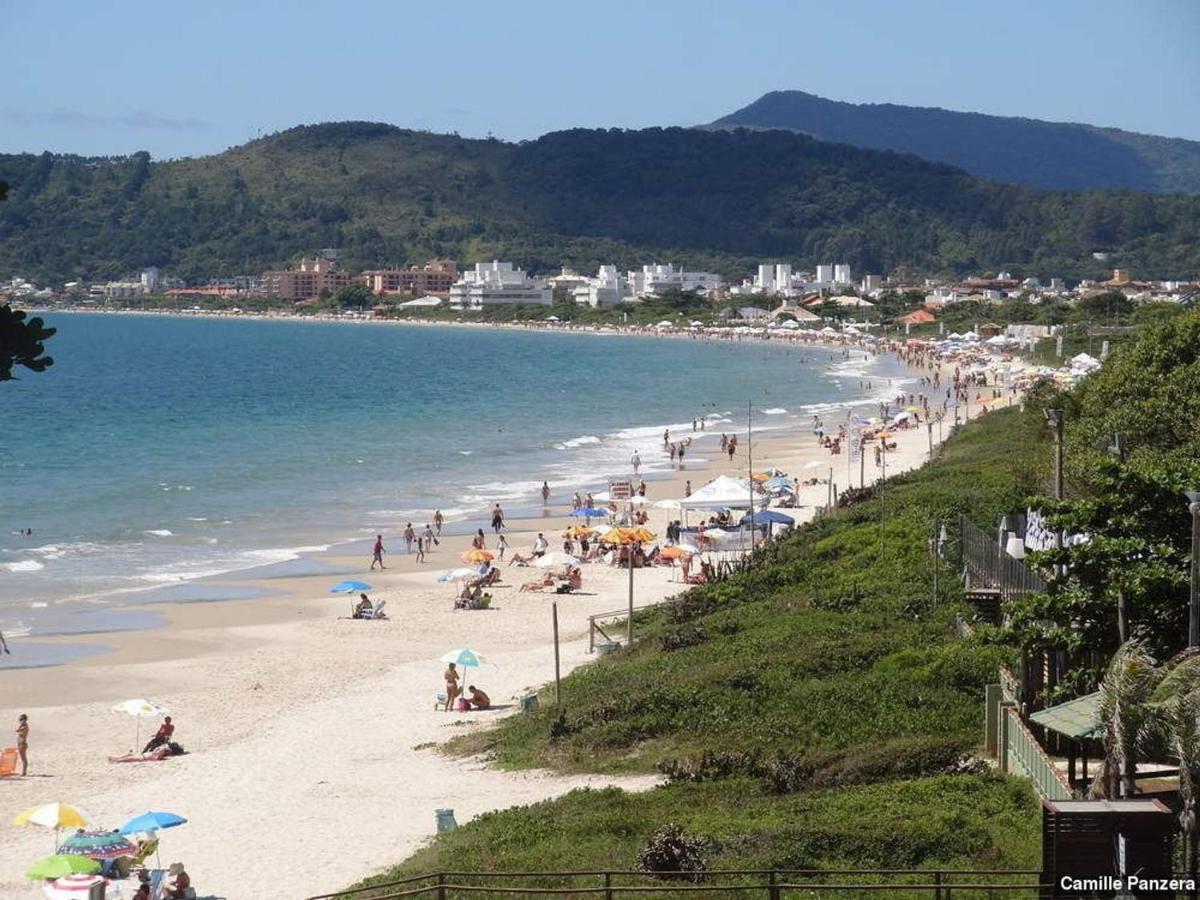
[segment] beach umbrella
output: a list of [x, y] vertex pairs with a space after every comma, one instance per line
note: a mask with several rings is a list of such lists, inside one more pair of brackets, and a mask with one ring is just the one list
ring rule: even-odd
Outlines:
[[79, 855], [99, 860], [113, 859], [136, 854], [136, 846], [118, 832], [86, 831], [78, 831], [65, 839], [59, 844], [58, 853], [66, 855]]
[[552, 551], [544, 554], [532, 562], [532, 566], [543, 568], [550, 568], [559, 566], [574, 565], [579, 564], [579, 559], [574, 556], [562, 552]]
[[461, 567], [455, 569], [442, 572], [437, 578], [438, 582], [458, 581], [477, 576], [479, 573], [478, 569], [467, 567]]
[[155, 812], [151, 811], [135, 817], [124, 824], [119, 830], [122, 835], [154, 832], [159, 830], [178, 826], [187, 823], [187, 819], [179, 815], [167, 812]]
[[631, 543], [636, 539], [631, 536], [631, 529], [620, 527], [614, 527], [601, 535], [600, 540], [609, 543]]
[[469, 648], [456, 648], [440, 657], [440, 661], [446, 663], [453, 663], [461, 667], [477, 667], [483, 665], [496, 665], [489, 661], [481, 654]]
[[659, 556], [664, 559], [675, 559], [693, 555], [690, 551], [679, 545], [664, 548]]
[[460, 557], [464, 563], [477, 563], [488, 562], [495, 558], [495, 554], [485, 549], [473, 548], [463, 552]]
[[135, 745], [140, 743], [140, 717], [159, 717], [170, 713], [169, 709], [144, 698], [137, 698], [122, 702], [112, 707], [112, 712], [123, 713], [134, 717], [136, 722], [135, 735]]
[[629, 531], [634, 541], [649, 542], [655, 540], [656, 534], [643, 526], [639, 526]]
[[768, 509], [757, 511], [742, 518], [740, 524], [744, 525], [749, 524], [758, 525], [770, 523], [771, 524], [779, 524], [794, 525], [795, 521], [793, 517], [775, 510]]
[[654, 508], [676, 510], [677, 511], [682, 509], [680, 500], [665, 499], [656, 502], [653, 504]]
[[64, 828], [83, 828], [91, 824], [91, 818], [88, 814], [76, 807], [65, 803], [57, 802], [31, 808], [21, 813], [13, 819], [13, 826], [28, 826], [32, 825], [57, 830]]
[[331, 587], [330, 593], [351, 593], [368, 591], [372, 589], [371, 585], [365, 582], [352, 580], [346, 580], [338, 583]]
[[574, 525], [567, 528], [566, 532], [569, 536], [577, 538], [589, 536], [597, 532], [597, 529], [587, 526]]
[[101, 867], [99, 862], [84, 856], [55, 854], [44, 858], [35, 863], [26, 873], [27, 878], [38, 880], [54, 879], [74, 874], [93, 874], [100, 871]]
[[[54, 879], [43, 887], [43, 892], [49, 900], [87, 900], [94, 886], [104, 883], [111, 887], [111, 883], [103, 877], [97, 874], [81, 874], [67, 875]], [[119, 896], [110, 891], [106, 891], [105, 897]]]
[[703, 552], [698, 546], [688, 542], [682, 541], [675, 545], [679, 549], [690, 554], [695, 554]]

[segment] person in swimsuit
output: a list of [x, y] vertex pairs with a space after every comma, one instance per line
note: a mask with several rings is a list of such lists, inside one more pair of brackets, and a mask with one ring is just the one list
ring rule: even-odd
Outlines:
[[437, 536], [440, 536], [445, 518], [439, 508], [438, 510], [435, 510], [433, 521]]
[[416, 533], [411, 522], [408, 522], [404, 530], [403, 535], [406, 545], [406, 553], [412, 553], [412, 544], [416, 537]]
[[491, 705], [489, 696], [482, 690], [472, 685], [468, 687], [468, 695], [467, 699], [473, 709], [480, 710], [484, 710], [489, 709]]
[[382, 542], [382, 535], [377, 535], [373, 548], [373, 558], [369, 569], [373, 572], [377, 563], [381, 570], [385, 568], [383, 560], [385, 549]]
[[3, 653], [11, 655], [11, 652], [5, 639], [2, 631], [0, 631], [0, 649]]
[[492, 513], [491, 521], [492, 527], [495, 533], [499, 534], [504, 526], [504, 514], [500, 504], [496, 503]]
[[459, 693], [459, 683], [460, 677], [456, 668], [456, 664], [452, 662], [448, 666], [444, 673], [446, 699], [445, 704], [444, 711], [450, 711]]
[[27, 757], [29, 729], [28, 719], [26, 714], [20, 714], [16, 731], [16, 740], [18, 755], [22, 765], [21, 774], [23, 776], [27, 775], [28, 761]]
[[484, 535], [482, 529], [478, 529], [472, 540], [472, 545], [473, 549], [485, 549], [486, 547]]
[[544, 481], [541, 489], [541, 493], [544, 505], [548, 505], [551, 493], [548, 482]]

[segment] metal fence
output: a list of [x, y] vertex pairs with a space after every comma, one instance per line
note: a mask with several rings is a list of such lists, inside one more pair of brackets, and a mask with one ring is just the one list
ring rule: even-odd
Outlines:
[[958, 870], [908, 869], [768, 870], [711, 870], [702, 875], [654, 876], [631, 870], [536, 872], [436, 872], [315, 897], [307, 900], [398, 900], [402, 898], [432, 898], [436, 900], [457, 900], [461, 898], [530, 896], [600, 898], [607, 900], [630, 897], [735, 897], [774, 900], [796, 896], [875, 897], [881, 893], [889, 900], [905, 897], [945, 900], [973, 897], [1037, 897], [1045, 887], [1040, 870], [1000, 870], [992, 869]]
[[1030, 593], [1046, 590], [1047, 584], [1036, 572], [1019, 560], [1012, 557], [1000, 546], [996, 537], [977, 527], [964, 516], [959, 516], [959, 532], [962, 563], [972, 585], [991, 587], [1000, 591], [1002, 601], [1007, 601]]

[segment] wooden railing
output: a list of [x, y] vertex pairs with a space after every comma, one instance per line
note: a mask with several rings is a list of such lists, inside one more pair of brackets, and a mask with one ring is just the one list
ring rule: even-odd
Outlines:
[[402, 898], [429, 898], [451, 900], [462, 897], [596, 897], [605, 900], [633, 896], [743, 897], [772, 900], [803, 895], [849, 897], [882, 893], [890, 897], [931, 897], [935, 900], [974, 897], [1037, 897], [1044, 888], [1039, 870], [849, 869], [824, 870], [808, 869], [711, 870], [700, 875], [655, 875], [629, 870], [537, 872], [436, 872], [313, 897], [307, 900], [398, 900]]

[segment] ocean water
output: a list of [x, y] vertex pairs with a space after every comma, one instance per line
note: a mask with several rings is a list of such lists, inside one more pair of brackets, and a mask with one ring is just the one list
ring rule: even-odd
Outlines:
[[[464, 525], [499, 501], [512, 513], [534, 507], [543, 478], [552, 486], [552, 504], [567, 503], [577, 487], [601, 488], [609, 475], [628, 474], [629, 454], [638, 448], [648, 477], [668, 466], [660, 450], [662, 430], [691, 435], [691, 416], [709, 416], [709, 430], [692, 446], [689, 461], [698, 461], [724, 430], [744, 432], [747, 402], [754, 406], [757, 429], [808, 428], [813, 413], [887, 394], [886, 379], [907, 375], [892, 357], [831, 359], [831, 351], [763, 344], [465, 328], [77, 314], [46, 317], [60, 331], [48, 345], [56, 365], [0, 387], [0, 627], [10, 636], [75, 633], [118, 626], [95, 615], [150, 597], [183, 602], [213, 599], [194, 579], [257, 567], [262, 574], [312, 551], [429, 521], [435, 508]], [[145, 614], [118, 627], [149, 627]], [[874, 392], [859, 390], [865, 377], [874, 379]]]

